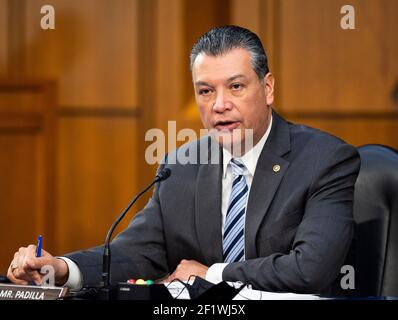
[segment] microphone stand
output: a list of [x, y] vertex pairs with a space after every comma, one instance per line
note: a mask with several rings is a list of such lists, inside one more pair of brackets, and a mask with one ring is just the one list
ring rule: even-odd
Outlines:
[[104, 246], [103, 259], [102, 280], [100, 284], [99, 293], [99, 299], [104, 300], [111, 300], [116, 298], [117, 289], [117, 285], [111, 285], [110, 281], [111, 273], [110, 266], [111, 268], [111, 257], [110, 240], [112, 235], [114, 231], [117, 226], [137, 200], [141, 196], [146, 192], [156, 183], [167, 179], [171, 173], [171, 169], [165, 168], [160, 171], [150, 185], [149, 184], [146, 188], [136, 195], [126, 208], [118, 217], [114, 222], [108, 232], [106, 237]]

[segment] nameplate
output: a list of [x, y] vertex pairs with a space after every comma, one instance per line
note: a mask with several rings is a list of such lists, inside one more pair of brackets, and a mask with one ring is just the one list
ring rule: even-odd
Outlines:
[[55, 300], [64, 297], [68, 292], [68, 288], [64, 287], [53, 287], [21, 285], [5, 284], [0, 284], [0, 300]]

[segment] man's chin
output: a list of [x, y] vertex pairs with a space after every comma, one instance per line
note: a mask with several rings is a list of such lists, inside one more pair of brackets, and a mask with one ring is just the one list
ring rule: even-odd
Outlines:
[[249, 129], [243, 130], [239, 129], [231, 130], [221, 130], [211, 129], [209, 132], [210, 136], [220, 145], [225, 149], [229, 151], [235, 157], [239, 157], [243, 155], [245, 151], [250, 150], [253, 146], [253, 130]]
[[236, 129], [231, 131], [227, 130], [221, 130], [211, 129], [210, 134], [216, 142], [220, 144], [223, 148], [227, 150], [232, 154], [237, 157], [241, 156], [245, 153], [244, 149], [249, 150], [253, 147], [253, 139], [252, 130], [246, 130]]
[[232, 154], [239, 157], [241, 148], [244, 142], [245, 141], [240, 138], [242, 137], [235, 137], [230, 133], [224, 133], [216, 136], [215, 139], [223, 148], [227, 150]]

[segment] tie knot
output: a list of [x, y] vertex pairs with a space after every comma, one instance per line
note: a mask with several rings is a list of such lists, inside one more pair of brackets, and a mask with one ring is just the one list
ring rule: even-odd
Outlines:
[[234, 176], [244, 175], [246, 168], [244, 164], [239, 160], [235, 159], [231, 159], [230, 163], [231, 165], [232, 171]]

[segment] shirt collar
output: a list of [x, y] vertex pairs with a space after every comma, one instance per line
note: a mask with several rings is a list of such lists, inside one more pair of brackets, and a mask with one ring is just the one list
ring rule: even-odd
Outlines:
[[[244, 164], [251, 176], [254, 176], [256, 166], [262, 150], [267, 140], [271, 130], [272, 124], [272, 114], [271, 117], [270, 122], [266, 131], [263, 136], [255, 146], [238, 159]], [[227, 167], [232, 157], [231, 153], [227, 150], [223, 148], [223, 178], [226, 178]]]

